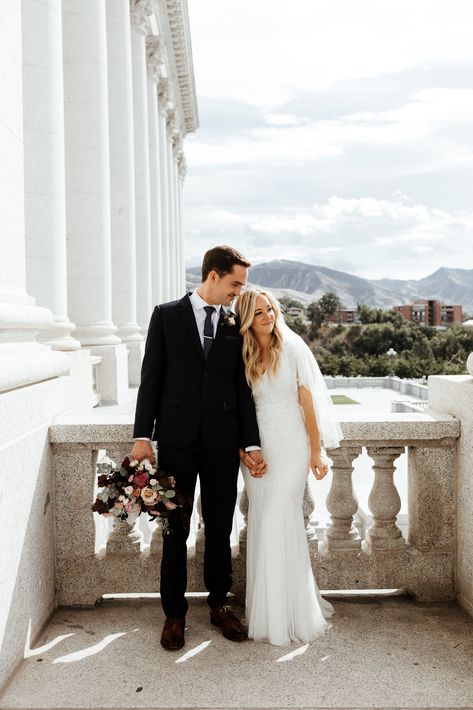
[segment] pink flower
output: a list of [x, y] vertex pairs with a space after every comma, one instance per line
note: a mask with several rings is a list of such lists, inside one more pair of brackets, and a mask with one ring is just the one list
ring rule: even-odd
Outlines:
[[116, 509], [122, 509], [124, 508], [124, 504], [122, 502], [118, 501], [114, 504], [114, 506]]
[[143, 488], [148, 483], [149, 479], [149, 474], [146, 472], [138, 472], [134, 477], [134, 482], [133, 480], [134, 485], [140, 488]]
[[171, 501], [167, 501], [166, 500], [165, 505], [168, 510], [173, 510], [177, 508], [177, 505]]

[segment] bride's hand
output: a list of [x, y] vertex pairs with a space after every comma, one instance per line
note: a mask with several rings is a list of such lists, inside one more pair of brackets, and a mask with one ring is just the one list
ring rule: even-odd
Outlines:
[[322, 456], [321, 452], [319, 451], [317, 452], [311, 453], [310, 460], [310, 468], [316, 479], [320, 480], [324, 478], [328, 471], [328, 465]]

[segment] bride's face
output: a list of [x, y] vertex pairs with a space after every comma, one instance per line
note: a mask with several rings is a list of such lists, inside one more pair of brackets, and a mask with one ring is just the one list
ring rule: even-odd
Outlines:
[[267, 297], [263, 295], [259, 295], [256, 300], [256, 306], [254, 316], [251, 327], [255, 335], [267, 335], [271, 333], [274, 327], [275, 319], [275, 313]]

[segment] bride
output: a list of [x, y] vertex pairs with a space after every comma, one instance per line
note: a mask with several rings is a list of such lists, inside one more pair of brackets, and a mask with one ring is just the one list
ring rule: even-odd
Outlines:
[[332, 605], [321, 596], [313, 576], [303, 518], [302, 502], [309, 469], [318, 481], [323, 478], [329, 470], [321, 447], [337, 447], [343, 435], [333, 417], [332, 404], [315, 358], [303, 340], [284, 323], [278, 303], [270, 293], [257, 289], [248, 289], [239, 296], [236, 306], [243, 342], [243, 355], [247, 380], [252, 389], [260, 434], [262, 453], [267, 464], [266, 473], [260, 474], [256, 468], [250, 474], [251, 458], [239, 450], [249, 503], [247, 538], [247, 575], [246, 612], [250, 638], [267, 641], [276, 645], [286, 645], [292, 642], [310, 642], [329, 627], [327, 620], [334, 612]]

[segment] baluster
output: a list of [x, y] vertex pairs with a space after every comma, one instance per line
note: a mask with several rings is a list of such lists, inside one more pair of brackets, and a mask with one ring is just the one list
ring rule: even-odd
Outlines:
[[150, 555], [157, 555], [161, 556], [163, 547], [162, 522], [158, 516], [156, 519], [155, 526], [152, 533], [150, 543]]
[[404, 447], [395, 446], [389, 447], [372, 447], [367, 447], [368, 454], [374, 461], [373, 469], [375, 474], [374, 482], [368, 500], [368, 505], [373, 517], [373, 522], [366, 535], [366, 542], [369, 548], [379, 550], [404, 548], [405, 542], [401, 531], [396, 524], [396, 518], [401, 506], [401, 500], [393, 480], [394, 468], [394, 462], [404, 451]]
[[126, 520], [122, 520], [116, 517], [113, 522], [113, 529], [107, 541], [106, 549], [107, 555], [132, 556], [139, 554], [141, 548], [143, 536], [141, 532], [138, 528], [137, 521], [131, 524]]
[[205, 543], [205, 527], [203, 518], [202, 513], [201, 494], [199, 493], [196, 503], [195, 508], [197, 513], [198, 519], [198, 527], [196, 532], [195, 541], [195, 554], [203, 560]]
[[311, 540], [316, 537], [315, 529], [311, 522], [311, 516], [315, 508], [315, 502], [313, 496], [312, 490], [310, 488], [308, 481], [307, 482], [304, 490], [303, 501], [303, 507], [304, 523], [306, 531], [306, 535], [309, 540]]
[[321, 549], [324, 553], [334, 549], [352, 549], [361, 547], [361, 539], [357, 529], [353, 523], [353, 518], [358, 508], [358, 502], [352, 484], [353, 461], [361, 452], [361, 447], [346, 447], [327, 450], [327, 454], [332, 460], [332, 484], [326, 502], [327, 509], [330, 513], [331, 521], [325, 533]]
[[245, 486], [241, 492], [239, 503], [239, 508], [243, 518], [243, 524], [239, 532], [239, 541], [240, 545], [246, 545], [247, 535], [247, 528], [248, 516], [249, 502], [247, 492]]

